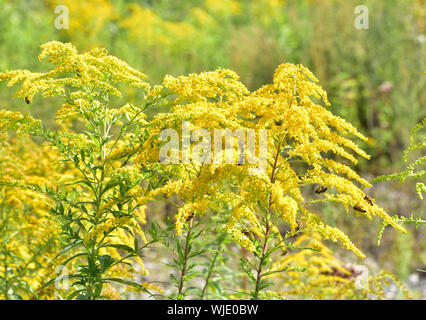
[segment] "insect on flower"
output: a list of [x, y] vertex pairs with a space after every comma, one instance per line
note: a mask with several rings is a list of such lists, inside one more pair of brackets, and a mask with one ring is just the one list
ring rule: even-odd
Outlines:
[[359, 212], [365, 213], [366, 211], [366, 210], [362, 208], [362, 207], [357, 204], [357, 205], [354, 206], [353, 209]]
[[317, 194], [320, 194], [325, 192], [329, 189], [327, 187], [323, 185], [319, 185], [315, 190], [314, 192]]
[[251, 234], [249, 231], [243, 231], [242, 233], [246, 236], [250, 238]]
[[189, 216], [186, 218], [185, 222], [189, 222], [192, 218], [193, 220], [194, 214], [194, 212], [191, 212]]
[[30, 98], [27, 96], [25, 98], [25, 102], [28, 104], [32, 103], [31, 102]]
[[373, 200], [370, 196], [366, 195], [365, 195], [364, 200], [367, 201], [372, 207], [374, 204]]

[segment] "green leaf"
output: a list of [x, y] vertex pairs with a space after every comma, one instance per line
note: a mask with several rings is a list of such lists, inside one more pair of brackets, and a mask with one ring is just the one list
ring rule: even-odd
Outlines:
[[102, 194], [103, 194], [107, 192], [109, 190], [120, 184], [116, 182], [113, 183], [108, 183], [102, 191], [101, 195]]
[[100, 263], [101, 267], [101, 271], [104, 272], [113, 264], [114, 260], [111, 256], [107, 255], [101, 255], [97, 257]]
[[82, 243], [83, 241], [82, 239], [78, 239], [65, 246], [57, 255], [54, 259], [54, 260], [58, 258], [58, 257], [62, 255], [73, 248]]
[[47, 282], [41, 287], [36, 291], [40, 291], [51, 285], [57, 281], [61, 281], [63, 279], [67, 279], [65, 278], [71, 279], [76, 278], [80, 278], [80, 275], [76, 274], [72, 275], [69, 275], [61, 277], [57, 277], [52, 279]]
[[137, 238], [135, 236], [134, 241], [134, 252], [138, 252], [139, 250], [139, 243]]
[[186, 282], [192, 279], [199, 273], [196, 272], [194, 272], [190, 274], [185, 276], [183, 281]]
[[80, 253], [78, 254], [77, 254], [68, 259], [64, 262], [63, 263], [64, 266], [68, 263], [75, 258], [79, 257], [80, 256], [84, 256], [88, 254], [86, 253]]
[[149, 293], [149, 292], [146, 288], [139, 284], [135, 282], [130, 280], [126, 280], [118, 278], [104, 278], [103, 277], [102, 282], [115, 282], [132, 286], [142, 290], [145, 292]]
[[129, 253], [133, 253], [135, 252], [134, 249], [126, 245], [120, 244], [106, 244], [108, 245], [103, 245], [100, 247], [112, 247], [120, 250], [125, 251]]
[[75, 297], [81, 292], [85, 290], [83, 289], [79, 290], [74, 291], [66, 297], [66, 300], [71, 300]]

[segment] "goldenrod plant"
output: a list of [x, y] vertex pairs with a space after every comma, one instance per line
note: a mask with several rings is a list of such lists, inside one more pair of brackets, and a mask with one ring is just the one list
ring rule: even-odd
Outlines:
[[[49, 71], [36, 73], [25, 70], [0, 72], [0, 81], [7, 81], [9, 86], [22, 85], [16, 94], [23, 102], [37, 109], [35, 96], [53, 97], [60, 102], [56, 112], [56, 126], [52, 129], [30, 115], [4, 110], [0, 110], [0, 132], [15, 132], [17, 141], [27, 134], [44, 141], [57, 158], [46, 160], [52, 171], [59, 162], [67, 169], [46, 175], [46, 180], [25, 179], [26, 175], [2, 181], [2, 186], [27, 190], [45, 200], [43, 217], [57, 221], [59, 247], [54, 253], [53, 262], [68, 270], [68, 275], [44, 276], [43, 286], [34, 286], [40, 292], [68, 279], [70, 285], [56, 298], [97, 299], [126, 297], [126, 289], [135, 288], [154, 298], [182, 299], [215, 296], [244, 299], [288, 298], [284, 290], [268, 291], [279, 274], [284, 276], [307, 272], [307, 278], [319, 276], [317, 272], [329, 272], [332, 267], [341, 268], [324, 245], [318, 266], [308, 263], [297, 264], [298, 256], [289, 251], [294, 245], [310, 251], [309, 244], [292, 243], [292, 237], [301, 233], [314, 239], [331, 240], [363, 259], [365, 255], [338, 226], [325, 223], [318, 208], [327, 202], [342, 204], [346, 212], [371, 218], [378, 217], [402, 233], [406, 230], [385, 212], [363, 189], [372, 186], [350, 167], [358, 162], [357, 156], [370, 158], [353, 139], [368, 139], [348, 122], [330, 112], [327, 95], [312, 72], [302, 65], [282, 64], [275, 70], [272, 82], [251, 93], [233, 71], [224, 68], [181, 76], [165, 76], [162, 84], [151, 87], [143, 74], [103, 49], [94, 49], [82, 54], [70, 43], [52, 41], [42, 45], [39, 58], [53, 65]], [[167, 254], [165, 264], [171, 266], [170, 279], [159, 288], [155, 274], [149, 275], [141, 258], [149, 249], [170, 250], [175, 256], [170, 260]], [[162, 199], [173, 202], [176, 211], [168, 226], [160, 225], [154, 216], [146, 216], [146, 209]], [[233, 276], [217, 283], [228, 284], [230, 288], [212, 288], [211, 279], [225, 261], [218, 252], [232, 261]], [[121, 91], [127, 86], [137, 89], [141, 100], [134, 104], [123, 102]], [[308, 289], [302, 295], [324, 298], [332, 293], [316, 289], [300, 277], [299, 283]], [[198, 268], [198, 260], [208, 261], [208, 268]], [[287, 263], [286, 253], [296, 261], [295, 265]], [[154, 109], [156, 115], [148, 115], [148, 108]], [[16, 191], [17, 201], [26, 202]], [[328, 282], [341, 280], [326, 276]], [[8, 138], [2, 135], [3, 144], [7, 144]], [[169, 291], [169, 284], [175, 285], [174, 291]], [[149, 235], [144, 234], [147, 222]], [[24, 210], [16, 206], [12, 211]], [[209, 256], [208, 247], [214, 248]]]
[[[43, 45], [39, 60], [45, 59], [55, 67], [46, 73], [32, 73], [25, 70], [10, 71], [0, 74], [0, 79], [9, 81], [9, 85], [23, 83], [17, 95], [30, 104], [36, 94], [62, 97], [63, 103], [56, 115], [58, 130], [45, 129], [41, 122], [29, 116], [2, 110], [0, 114], [0, 126], [2, 131], [13, 130], [42, 138], [59, 152], [61, 159], [74, 169], [73, 174], [51, 187], [45, 184], [33, 183], [28, 184], [32, 189], [49, 196], [54, 203], [50, 210], [59, 221], [64, 245], [56, 256], [69, 255], [63, 265], [76, 260], [75, 269], [66, 277], [73, 282], [67, 298], [99, 299], [106, 284], [121, 283], [146, 290], [144, 286], [125, 278], [127, 268], [133, 269], [136, 264], [127, 262], [133, 257], [142, 273], [146, 272], [141, 259], [141, 250], [148, 244], [140, 225], [145, 221], [145, 209], [134, 201], [143, 191], [141, 185], [151, 173], [150, 163], [139, 167], [131, 161], [148, 135], [144, 110], [156, 101], [147, 99], [139, 106], [125, 104], [117, 108], [110, 97], [121, 96], [116, 84], [125, 83], [147, 91], [150, 86], [143, 80], [145, 76], [117, 58], [108, 55], [105, 49], [96, 49], [80, 55], [73, 45], [53, 41]], [[54, 278], [44, 286], [52, 285], [58, 279]]]
[[[262, 290], [269, 286], [262, 278], [281, 270], [271, 270], [270, 261], [274, 252], [285, 248], [278, 226], [284, 223], [288, 226], [289, 235], [299, 229], [309, 232], [319, 232], [323, 238], [337, 242], [360, 257], [365, 257], [362, 253], [342, 231], [323, 222], [319, 216], [310, 210], [310, 203], [318, 201], [331, 201], [343, 204], [347, 212], [351, 210], [371, 218], [377, 215], [401, 231], [406, 231], [396, 223], [356, 185], [369, 186], [368, 182], [360, 177], [346, 163], [322, 155], [328, 153], [333, 153], [337, 159], [346, 159], [353, 163], [358, 162], [350, 152], [369, 158], [353, 141], [346, 137], [350, 134], [365, 139], [353, 126], [313, 101], [312, 97], [324, 100], [325, 104], [329, 105], [325, 91], [317, 83], [318, 81], [310, 71], [301, 65], [283, 64], [276, 69], [272, 84], [263, 86], [238, 104], [238, 110], [247, 128], [268, 129], [267, 170], [262, 174], [254, 176], [239, 173], [240, 184], [235, 203], [235, 209], [229, 221], [228, 229], [241, 244], [254, 254], [255, 261], [243, 260], [243, 266], [253, 283], [251, 298], [257, 299]], [[323, 200], [307, 200], [302, 194], [302, 188], [311, 185], [317, 185], [316, 194], [322, 194]], [[246, 228], [249, 232], [249, 236], [242, 234]]]
[[[423, 156], [426, 144], [426, 136], [423, 132], [426, 124], [426, 118], [425, 118], [411, 130], [410, 137], [410, 146], [403, 152], [403, 158], [407, 164], [409, 155], [414, 154], [419, 154], [419, 157], [407, 165], [406, 169], [401, 172], [378, 177], [372, 180], [372, 182], [388, 181], [392, 181], [396, 180], [402, 182], [408, 179], [414, 179], [416, 182], [416, 191], [419, 198], [423, 201], [423, 195], [426, 191], [426, 186], [423, 180], [426, 176], [426, 171], [424, 168], [424, 164], [426, 160], [426, 156]], [[420, 211], [417, 218], [412, 214], [408, 217], [395, 215], [393, 218], [397, 222], [405, 224], [413, 224], [417, 227], [426, 225], [426, 221], [421, 216]], [[379, 245], [385, 229], [388, 223], [383, 223], [380, 228], [377, 239], [377, 244]]]
[[40, 294], [37, 291], [49, 277], [54, 276], [56, 266], [53, 260], [61, 245], [60, 230], [55, 220], [49, 213], [49, 208], [52, 204], [51, 200], [44, 195], [30, 189], [19, 189], [13, 186], [15, 183], [28, 184], [42, 184], [52, 187], [62, 179], [63, 169], [57, 159], [57, 155], [54, 149], [45, 144], [41, 145], [35, 143], [27, 136], [9, 138], [6, 133], [2, 133], [0, 140], [0, 180], [2, 184], [9, 183], [0, 187], [0, 234], [0, 275], [1, 299], [54, 298], [55, 290], [46, 290]]
[[[345, 264], [334, 256], [332, 250], [325, 245], [319, 233], [308, 234], [304, 233], [297, 237], [295, 241], [288, 248], [274, 264], [274, 270], [285, 267], [294, 269], [296, 271], [289, 271], [269, 276], [270, 277], [276, 277], [282, 280], [280, 292], [267, 292], [270, 296], [303, 299], [386, 299], [386, 294], [384, 290], [385, 286], [390, 286], [391, 281], [407, 299], [411, 297], [406, 288], [398, 278], [397, 276], [386, 270], [382, 270], [376, 273], [370, 273], [367, 267], [362, 265]], [[300, 272], [300, 268], [304, 268], [303, 272]]]
[[[380, 176], [372, 180], [372, 182], [391, 181], [399, 181], [403, 183], [408, 179], [412, 179], [416, 181], [416, 191], [419, 198], [423, 201], [423, 193], [426, 193], [426, 186], [423, 180], [426, 176], [425, 164], [426, 158], [424, 154], [426, 143], [425, 127], [426, 125], [426, 118], [424, 118], [410, 131], [410, 143], [407, 149], [403, 153], [403, 159], [405, 163], [408, 163], [405, 169], [401, 172], [388, 175]], [[418, 217], [414, 217], [414, 213], [407, 217], [395, 215], [393, 219], [398, 222], [405, 224], [411, 224], [415, 225], [416, 229], [420, 226], [424, 226], [426, 222], [421, 216], [419, 211]], [[380, 227], [377, 238], [377, 243], [379, 246], [383, 235], [383, 233], [388, 223], [383, 223]], [[409, 162], [409, 156], [415, 159]]]
[[411, 131], [410, 136], [410, 144], [403, 154], [404, 162], [408, 163], [408, 157], [413, 154], [417, 154], [420, 156], [418, 158], [408, 164], [407, 165], [406, 169], [399, 173], [377, 177], [372, 182], [386, 181], [399, 180], [401, 183], [408, 179], [416, 179], [416, 191], [419, 198], [423, 201], [423, 197], [422, 193], [426, 193], [426, 186], [422, 179], [426, 177], [426, 171], [424, 168], [424, 164], [426, 160], [426, 156], [423, 155], [426, 145], [426, 136], [424, 132], [426, 124], [426, 117], [421, 122], [416, 125]]

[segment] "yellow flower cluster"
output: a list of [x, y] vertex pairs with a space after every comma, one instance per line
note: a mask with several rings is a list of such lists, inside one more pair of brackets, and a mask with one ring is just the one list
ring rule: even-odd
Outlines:
[[5, 132], [14, 130], [19, 134], [29, 133], [34, 135], [38, 135], [42, 129], [42, 125], [40, 120], [37, 120], [30, 116], [28, 113], [24, 115], [18, 112], [14, 112], [5, 110], [0, 110], [0, 132]]
[[[22, 82], [22, 88], [16, 93], [20, 97], [24, 97], [30, 101], [33, 99], [34, 95], [39, 93], [43, 96], [63, 96], [69, 98], [69, 89], [71, 88], [83, 90], [87, 92], [94, 91], [101, 89], [107, 94], [121, 96], [120, 92], [114, 85], [120, 82], [127, 83], [133, 87], [148, 89], [149, 85], [143, 80], [146, 76], [132, 68], [120, 59], [109, 55], [105, 49], [95, 49], [83, 54], [79, 54], [74, 46], [69, 43], [63, 43], [56, 41], [52, 41], [42, 45], [39, 60], [45, 59], [52, 64], [57, 66], [52, 70], [45, 73], [32, 73], [26, 70], [7, 71], [0, 74], [0, 81], [8, 81], [8, 87]], [[75, 103], [75, 107], [82, 108], [81, 103]], [[107, 72], [108, 78], [104, 77]]]
[[[368, 155], [347, 137], [349, 133], [363, 140], [367, 139], [351, 125], [341, 118], [335, 116], [325, 108], [313, 102], [312, 98], [323, 99], [325, 104], [329, 105], [326, 93], [317, 83], [318, 81], [308, 69], [300, 65], [283, 64], [275, 71], [273, 84], [264, 86], [239, 103], [239, 112], [247, 118], [245, 125], [254, 128], [268, 128], [268, 151], [269, 169], [266, 176], [272, 177], [272, 207], [292, 228], [296, 227], [296, 216], [300, 214], [308, 229], [318, 231], [326, 238], [341, 242], [344, 247], [351, 250], [359, 256], [364, 256], [340, 230], [324, 224], [318, 216], [308, 210], [307, 203], [299, 192], [303, 186], [319, 184], [326, 187], [324, 195], [326, 200], [340, 202], [347, 207], [359, 207], [363, 213], [370, 217], [377, 215], [390, 223], [392, 219], [379, 207], [367, 198], [366, 194], [353, 182], [357, 182], [364, 186], [370, 186], [368, 182], [360, 177], [347, 165], [337, 160], [333, 160], [323, 157], [328, 152], [333, 152], [339, 158], [345, 158], [356, 163], [353, 153], [368, 159]], [[399, 230], [404, 231], [395, 221], [392, 225]], [[269, 199], [262, 195], [260, 199]], [[255, 193], [252, 189], [250, 198]]]
[[130, 15], [122, 20], [119, 25], [129, 31], [130, 38], [134, 41], [142, 41], [144, 45], [149, 47], [162, 45], [163, 46], [171, 46], [178, 45], [180, 41], [193, 38], [197, 35], [197, 31], [195, 27], [189, 23], [185, 22], [178, 22], [165, 20], [150, 8], [143, 7], [136, 4], [129, 4]]
[[206, 0], [205, 3], [206, 8], [216, 14], [221, 15], [227, 15], [231, 14], [236, 15], [241, 14], [241, 8], [242, 4], [238, 1], [234, 0], [221, 0], [217, 1], [211, 0]]
[[[345, 234], [337, 228], [325, 224], [318, 214], [310, 211], [309, 204], [320, 201], [340, 202], [347, 210], [352, 209], [369, 217], [379, 216], [400, 231], [406, 230], [396, 223], [357, 186], [370, 187], [369, 183], [346, 164], [345, 159], [357, 164], [356, 155], [366, 158], [370, 157], [352, 141], [349, 134], [364, 140], [368, 139], [350, 124], [313, 100], [322, 99], [326, 105], [330, 105], [325, 91], [318, 85], [318, 81], [311, 71], [301, 65], [285, 63], [276, 68], [272, 84], [268, 84], [251, 93], [246, 89], [234, 72], [224, 69], [177, 77], [166, 76], [162, 86], [173, 94], [170, 103], [170, 112], [157, 114], [151, 123], [152, 138], [148, 143], [152, 149], [148, 153], [158, 153], [160, 145], [154, 143], [162, 129], [171, 128], [181, 132], [182, 121], [190, 121], [191, 130], [202, 128], [213, 130], [218, 128], [241, 129], [245, 132], [249, 129], [267, 129], [267, 167], [265, 173], [255, 176], [251, 175], [249, 169], [254, 166], [247, 164], [242, 165], [206, 164], [184, 164], [172, 165], [164, 169], [177, 177], [176, 188], [169, 188], [175, 183], [170, 183], [155, 191], [145, 200], [150, 201], [160, 194], [170, 194], [172, 189], [186, 200], [177, 213], [177, 229], [180, 233], [188, 216], [195, 211], [204, 214], [203, 210], [218, 211], [218, 199], [229, 199], [229, 185], [235, 187], [230, 205], [235, 207], [234, 212], [251, 212], [248, 216], [242, 215], [238, 221], [232, 215], [224, 227], [239, 243], [244, 243], [244, 247], [253, 249], [254, 244], [242, 233], [247, 227], [260, 235], [264, 233], [257, 222], [270, 215], [272, 227], [286, 221], [292, 231], [298, 227], [298, 221], [302, 222], [307, 230], [320, 233], [324, 238], [340, 242], [342, 246], [360, 256], [365, 257]], [[322, 185], [325, 191], [318, 194], [314, 200], [305, 199], [302, 192], [308, 185]], [[181, 188], [184, 179], [191, 181], [187, 188]], [[336, 156], [331, 159], [323, 155], [330, 152]], [[135, 161], [141, 164], [142, 154]], [[255, 152], [261, 152], [258, 145]]]
[[128, 166], [124, 167], [118, 168], [111, 172], [111, 181], [114, 182], [119, 183], [123, 183], [128, 186], [130, 187], [134, 187], [135, 186], [139, 183], [141, 179], [141, 175], [138, 168], [131, 166]]
[[286, 267], [289, 268], [287, 272], [274, 274], [268, 277], [276, 277], [284, 281], [284, 289], [286, 297], [304, 297], [317, 298], [330, 296], [337, 293], [341, 290], [343, 285], [349, 281], [347, 278], [351, 274], [338, 259], [333, 256], [333, 252], [321, 241], [322, 237], [318, 233], [314, 232], [309, 234], [307, 233], [300, 235], [293, 244], [294, 249], [288, 250], [285, 255], [280, 257], [273, 264], [272, 270], [278, 270]]
[[224, 108], [230, 104], [237, 102], [244, 95], [248, 94], [249, 92], [241, 82], [239, 82], [239, 76], [234, 72], [228, 69], [219, 69], [209, 72], [204, 72], [197, 74], [190, 74], [186, 76], [181, 76], [177, 78], [170, 76], [166, 76], [162, 85], [177, 95], [177, 99], [173, 102], [183, 102], [187, 101], [191, 103], [202, 102], [206, 102], [212, 99], [219, 104], [216, 105]]
[[53, 9], [60, 5], [64, 5], [68, 10], [69, 22], [68, 29], [65, 29], [66, 32], [75, 38], [81, 38], [81, 40], [90, 38], [100, 33], [107, 23], [118, 18], [119, 17], [112, 2], [108, 0], [90, 0], [84, 1], [62, 0], [48, 0], [49, 4]]
[[[366, 271], [365, 265], [362, 269], [354, 265], [345, 265], [338, 259], [333, 254], [332, 250], [325, 246], [319, 233], [314, 232], [309, 234], [305, 233], [299, 236], [293, 244], [293, 248], [274, 262], [272, 270], [278, 270], [287, 267], [288, 271], [281, 273], [276, 273], [268, 277], [280, 279], [283, 281], [283, 288], [281, 293], [287, 298], [298, 298], [302, 297], [310, 299], [353, 299], [360, 295], [363, 300], [371, 297], [375, 299], [385, 299], [383, 284], [390, 286], [389, 280], [391, 280], [402, 292], [406, 297], [411, 297], [407, 290], [398, 278], [393, 274], [387, 271], [383, 270], [375, 275], [370, 269], [369, 275], [361, 274]], [[356, 289], [355, 282], [359, 276], [367, 282], [360, 288]]]
[[96, 226], [96, 228], [88, 233], [87, 236], [86, 241], [90, 240], [91, 239], [95, 239], [100, 236], [102, 236], [107, 232], [114, 228], [127, 226], [132, 225], [132, 221], [128, 218], [112, 218], [107, 220], [107, 221]]
[[[177, 78], [167, 77], [163, 85], [175, 95], [170, 113], [157, 115], [152, 124], [159, 128], [175, 128], [178, 132], [181, 121], [190, 120], [192, 129], [200, 128], [267, 129], [267, 170], [254, 176], [249, 173], [250, 165], [211, 165], [180, 164], [167, 169], [180, 179], [191, 179], [189, 187], [180, 190], [181, 180], [177, 182], [175, 192], [185, 199], [176, 216], [176, 230], [179, 235], [195, 213], [202, 215], [209, 211], [213, 214], [222, 211], [218, 199], [227, 203], [232, 209], [224, 224], [218, 228], [224, 231], [236, 242], [250, 252], [256, 251], [258, 241], [264, 239], [264, 244], [256, 254], [261, 257], [265, 255], [270, 234], [277, 236], [278, 242], [269, 245], [283, 245], [283, 238], [277, 228], [284, 222], [289, 225], [291, 233], [297, 230], [314, 235], [320, 247], [320, 254], [315, 255], [311, 249], [303, 250], [299, 259], [309, 257], [305, 263], [301, 262], [298, 266], [314, 265], [309, 284], [304, 286], [306, 279], [296, 278], [296, 285], [315, 296], [338, 294], [348, 280], [343, 275], [350, 274], [331, 254], [319, 239], [329, 239], [362, 258], [366, 257], [342, 231], [323, 222], [319, 214], [311, 211], [310, 203], [328, 201], [339, 202], [348, 210], [353, 210], [370, 218], [378, 216], [402, 232], [404, 228], [391, 219], [361, 188], [371, 186], [352, 169], [345, 160], [357, 163], [356, 155], [369, 159], [368, 155], [351, 140], [350, 135], [366, 140], [353, 126], [315, 102], [312, 98], [321, 99], [329, 106], [326, 92], [317, 84], [318, 80], [310, 71], [301, 65], [283, 64], [276, 69], [273, 82], [252, 93], [247, 92], [238, 82], [238, 78], [231, 74], [221, 79], [221, 71], [196, 74]], [[306, 199], [304, 188], [317, 185], [314, 200]], [[276, 270], [290, 265], [286, 262], [279, 260]], [[332, 159], [324, 155], [330, 152], [334, 154]], [[293, 276], [299, 271], [288, 273]], [[336, 288], [336, 282], [343, 285]], [[207, 180], [213, 187], [207, 186]]]
[[[55, 266], [52, 261], [60, 248], [60, 229], [48, 211], [52, 201], [47, 197], [29, 188], [22, 189], [15, 186], [29, 184], [46, 185], [52, 187], [57, 181], [64, 170], [61, 165], [57, 162], [58, 156], [51, 147], [33, 142], [27, 135], [11, 138], [5, 133], [0, 135], [0, 262], [0, 276], [4, 281], [2, 285], [6, 286], [8, 290], [1, 290], [0, 299], [35, 298], [34, 293], [48, 278], [52, 277]], [[41, 294], [46, 298], [54, 298], [53, 293], [45, 292]]]

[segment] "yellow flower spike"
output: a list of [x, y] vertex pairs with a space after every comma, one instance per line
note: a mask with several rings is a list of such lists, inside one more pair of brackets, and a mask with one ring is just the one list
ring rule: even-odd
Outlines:
[[[0, 81], [8, 81], [10, 86], [22, 82], [22, 88], [17, 92], [18, 96], [32, 99], [35, 94], [39, 93], [43, 96], [61, 96], [65, 97], [69, 94], [66, 89], [68, 87], [85, 90], [90, 89], [100, 88], [112, 95], [121, 96], [120, 91], [114, 86], [118, 83], [123, 82], [135, 87], [141, 88], [148, 91], [150, 86], [143, 80], [146, 76], [128, 65], [123, 61], [113, 56], [109, 56], [107, 51], [103, 49], [95, 49], [83, 54], [79, 54], [74, 46], [69, 43], [63, 43], [56, 41], [52, 41], [41, 45], [42, 52], [39, 56], [40, 60], [46, 59], [50, 63], [55, 66], [53, 70], [45, 73], [34, 73], [24, 70], [19, 70], [10, 72], [0, 73]], [[109, 72], [109, 78], [105, 80], [105, 71]], [[77, 74], [77, 77], [70, 77], [69, 74]]]
[[309, 230], [318, 232], [324, 239], [333, 240], [331, 241], [335, 242], [339, 241], [342, 246], [346, 249], [351, 251], [364, 260], [365, 255], [356, 247], [346, 234], [345, 234], [340, 230], [327, 225], [322, 222], [319, 217], [316, 216], [306, 211], [305, 210], [304, 215], [305, 219], [304, 220], [306, 224], [306, 228]]
[[[5, 222], [0, 239], [0, 244], [9, 254], [8, 262], [9, 268], [7, 274], [0, 266], [0, 277], [9, 278], [14, 277], [15, 281], [25, 281], [32, 290], [37, 290], [47, 279], [54, 276], [54, 267], [51, 262], [60, 249], [58, 241], [60, 230], [48, 212], [52, 203], [50, 198], [29, 188], [24, 189], [12, 186], [15, 185], [20, 186], [30, 184], [44, 185], [52, 187], [64, 172], [62, 164], [55, 162], [58, 156], [51, 147], [37, 144], [26, 135], [17, 136], [10, 138], [4, 132], [0, 137], [0, 219]], [[34, 299], [33, 292], [21, 288], [13, 292], [25, 299]], [[54, 297], [52, 292], [43, 294], [43, 296], [50, 299]], [[0, 297], [4, 299], [9, 297], [4, 297], [1, 292]]]
[[254, 252], [256, 249], [253, 243], [249, 238], [249, 237], [236, 227], [234, 223], [229, 223], [224, 226], [223, 225], [223, 230], [228, 233], [232, 240], [234, 241], [250, 252]]

